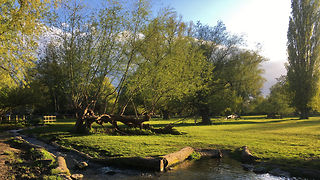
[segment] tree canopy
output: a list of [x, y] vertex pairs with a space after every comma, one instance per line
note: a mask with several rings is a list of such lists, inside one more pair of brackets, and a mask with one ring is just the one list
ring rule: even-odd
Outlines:
[[[9, 20], [7, 29], [12, 26], [17, 29], [5, 30], [1, 29], [0, 39], [19, 37], [12, 41], [1, 41], [2, 45], [0, 52], [8, 52], [4, 47], [13, 46], [17, 48], [3, 57], [9, 64], [1, 63], [1, 76], [6, 76], [2, 81], [21, 82], [28, 82], [28, 86], [16, 88], [12, 91], [4, 87], [0, 98], [4, 100], [15, 94], [18, 99], [25, 95], [32, 97], [38, 96], [39, 101], [26, 101], [20, 104], [36, 109], [40, 112], [63, 112], [67, 110], [77, 113], [78, 119], [73, 131], [77, 132], [83, 127], [92, 127], [85, 125], [85, 117], [92, 112], [98, 113], [105, 118], [124, 113], [130, 103], [137, 115], [144, 113], [162, 113], [164, 118], [169, 118], [170, 112], [188, 115], [201, 114], [203, 123], [211, 123], [210, 116], [215, 115], [224, 115], [230, 113], [240, 113], [247, 106], [249, 102], [261, 95], [261, 89], [265, 80], [262, 76], [264, 71], [260, 65], [268, 59], [260, 55], [260, 51], [244, 48], [244, 37], [229, 33], [222, 21], [218, 21], [217, 25], [213, 27], [199, 23], [186, 22], [174, 11], [170, 7], [161, 9], [156, 16], [152, 11], [151, 2], [143, 0], [127, 1], [108, 0], [97, 10], [93, 10], [86, 6], [80, 1], [73, 0], [55, 2], [59, 8], [55, 9], [44, 6], [47, 1], [21, 1], [17, 3], [9, 0], [5, 7], [12, 17], [18, 16], [9, 7], [17, 10], [24, 9], [24, 2], [28, 8], [38, 5], [37, 9], [29, 13], [37, 13], [32, 21], [33, 25], [24, 30], [23, 22], [28, 22], [28, 18], [22, 17], [19, 28], [15, 25], [11, 26]], [[18, 42], [27, 42], [31, 45], [20, 49]], [[8, 104], [0, 103], [3, 112], [8, 111]], [[10, 108], [14, 108], [19, 100], [13, 100]], [[29, 31], [36, 26], [38, 31]], [[46, 13], [47, 21], [42, 19]]]
[[1, 83], [0, 88], [4, 86], [14, 86], [19, 85], [20, 82], [24, 82], [27, 68], [34, 66], [35, 57], [37, 48], [37, 38], [41, 31], [41, 22], [48, 8], [47, 6], [48, 0], [31, 0], [33, 1], [25, 0], [1, 0], [0, 5], [0, 20], [1, 24], [0, 29], [0, 75]]

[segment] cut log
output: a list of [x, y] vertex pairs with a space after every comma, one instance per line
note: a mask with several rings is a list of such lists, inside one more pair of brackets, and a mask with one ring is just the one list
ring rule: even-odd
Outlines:
[[169, 154], [165, 155], [163, 158], [164, 168], [167, 168], [173, 165], [181, 162], [188, 158], [189, 156], [194, 150], [192, 147], [186, 147], [176, 152]]
[[57, 157], [58, 167], [55, 169], [58, 170], [60, 173], [68, 175], [70, 176], [70, 172], [68, 168], [67, 167], [65, 159], [61, 156], [59, 156]]
[[200, 153], [201, 157], [205, 157], [218, 158], [222, 158], [222, 153], [218, 148], [217, 150], [211, 149], [199, 149], [201, 150], [196, 151]]

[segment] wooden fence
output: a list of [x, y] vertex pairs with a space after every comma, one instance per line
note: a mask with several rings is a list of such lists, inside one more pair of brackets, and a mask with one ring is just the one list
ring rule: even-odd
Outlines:
[[28, 118], [24, 115], [22, 116], [15, 115], [11, 115], [9, 116], [2, 118], [4, 117], [0, 117], [0, 123], [4, 121], [7, 122], [14, 122], [16, 123], [20, 121], [26, 122], [26, 118]]
[[[36, 117], [38, 116], [28, 115], [21, 115], [23, 116], [15, 115], [11, 115], [4, 117], [0, 117], [0, 123], [5, 122], [12, 123], [16, 123], [20, 122], [27, 123], [27, 121], [30, 122], [35, 121], [40, 118]], [[42, 119], [44, 122], [45, 123], [55, 122], [56, 120], [56, 116], [43, 116]]]
[[51, 123], [49, 122], [55, 122], [56, 120], [56, 116], [43, 116], [44, 123], [49, 123], [47, 122]]

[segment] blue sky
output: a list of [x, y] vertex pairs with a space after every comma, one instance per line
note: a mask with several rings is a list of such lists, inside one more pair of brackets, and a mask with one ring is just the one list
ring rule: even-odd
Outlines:
[[[286, 70], [284, 64], [287, 58], [286, 49], [288, 23], [291, 10], [291, 0], [154, 0], [154, 11], [158, 10], [162, 7], [170, 6], [176, 10], [178, 14], [182, 15], [184, 21], [191, 21], [195, 22], [199, 21], [204, 24], [215, 26], [218, 20], [222, 20], [226, 25], [228, 31], [237, 34], [244, 34], [249, 48], [254, 48], [256, 43], [260, 43], [262, 46], [262, 50], [261, 54], [271, 60], [263, 64], [263, 67], [266, 71], [264, 76], [268, 81], [264, 84], [263, 93], [265, 97], [269, 92], [269, 88], [277, 82], [274, 79], [286, 74]], [[91, 0], [90, 3], [97, 3], [101, 0]]]

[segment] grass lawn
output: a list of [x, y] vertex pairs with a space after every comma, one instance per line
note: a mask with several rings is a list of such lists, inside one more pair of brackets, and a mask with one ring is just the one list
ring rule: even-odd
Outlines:
[[[159, 156], [174, 152], [186, 146], [218, 149], [235, 151], [246, 144], [253, 155], [260, 157], [264, 161], [272, 162], [284, 165], [293, 165], [320, 170], [320, 117], [312, 117], [308, 120], [300, 120], [296, 118], [272, 119], [265, 119], [265, 116], [243, 116], [241, 120], [224, 120], [212, 119], [214, 125], [194, 125], [194, 119], [188, 119], [174, 128], [182, 133], [182, 135], [172, 135], [168, 134], [160, 135], [118, 136], [102, 134], [80, 135], [69, 134], [75, 123], [75, 120], [59, 120], [50, 126], [36, 128], [32, 130], [25, 130], [26, 133], [35, 133], [43, 137], [50, 137], [57, 134], [63, 141], [61, 142], [66, 146], [71, 146], [81, 150], [86, 151], [93, 156], [98, 155], [121, 157], [136, 157]], [[155, 127], [163, 127], [167, 124], [180, 120], [176, 118], [169, 120], [164, 120], [155, 118], [148, 122]], [[99, 124], [93, 126], [99, 128]]]

